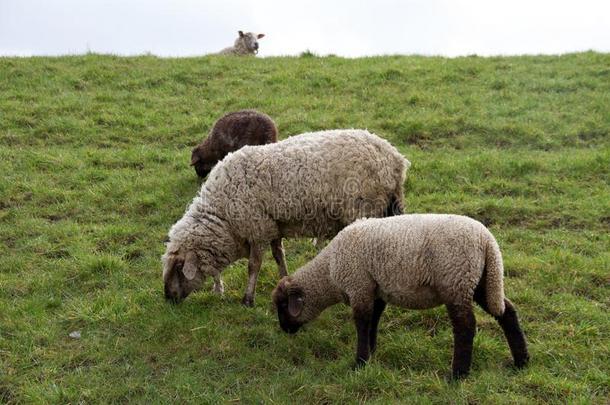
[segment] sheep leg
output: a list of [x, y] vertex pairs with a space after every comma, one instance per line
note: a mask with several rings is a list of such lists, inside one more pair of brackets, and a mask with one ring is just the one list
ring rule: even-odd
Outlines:
[[458, 379], [467, 376], [470, 370], [472, 356], [473, 342], [476, 331], [476, 320], [474, 316], [473, 310], [471, 305], [466, 306], [462, 305], [447, 304], [447, 309], [453, 326], [454, 342], [454, 349], [452, 365], [452, 379]]
[[524, 367], [529, 361], [529, 356], [525, 337], [519, 324], [517, 313], [514, 306], [509, 300], [505, 298], [505, 311], [503, 315], [499, 317], [495, 317], [502, 328], [509, 345], [514, 361], [515, 366], [518, 368]]
[[370, 304], [358, 305], [353, 306], [353, 313], [357, 334], [356, 369], [364, 366], [370, 357], [370, 339], [374, 308], [372, 301]]
[[505, 310], [503, 315], [495, 318], [502, 328], [508, 343], [512, 355], [514, 360], [515, 367], [522, 368], [529, 362], [529, 356], [525, 337], [519, 323], [517, 313], [515, 307], [509, 300], [505, 298]]
[[375, 299], [374, 306], [372, 318], [369, 338], [370, 352], [372, 354], [376, 351], [377, 341], [378, 323], [379, 325], [380, 318], [386, 306], [386, 302], [381, 299]]
[[272, 254], [278, 266], [279, 270], [280, 277], [284, 277], [288, 275], [287, 270], [284, 251], [281, 236], [280, 238], [272, 240], [271, 243]]
[[505, 298], [504, 300], [505, 306], [505, 310], [504, 314], [500, 316], [496, 316], [490, 313], [486, 301], [485, 285], [481, 282], [475, 291], [474, 299], [481, 308], [494, 317], [501, 327], [504, 333], [514, 360], [515, 367], [520, 368], [524, 367], [529, 362], [529, 357], [526, 340], [523, 332], [520, 326], [516, 310], [511, 301]]
[[253, 243], [250, 246], [250, 250], [248, 266], [248, 283], [246, 289], [245, 294], [242, 300], [242, 304], [249, 307], [254, 307], [254, 297], [257, 279], [260, 269], [262, 261], [262, 250], [260, 246]]
[[213, 289], [214, 293], [218, 294], [219, 295], [223, 295], [224, 291], [224, 284], [220, 276], [220, 274], [216, 275], [215, 275], [213, 279], [214, 279]]
[[389, 199], [388, 205], [383, 213], [383, 217], [389, 217], [393, 216], [402, 215], [404, 210], [403, 208], [403, 204], [401, 200], [400, 195], [392, 195]]

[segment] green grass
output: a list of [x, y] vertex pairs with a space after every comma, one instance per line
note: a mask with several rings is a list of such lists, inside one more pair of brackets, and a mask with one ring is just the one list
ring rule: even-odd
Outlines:
[[[583, 53], [558, 56], [483, 58], [376, 57], [350, 60], [332, 57], [244, 59], [211, 57], [185, 59], [127, 58], [94, 55], [54, 58], [0, 58], [0, 402], [215, 402], [220, 401], [318, 403], [338, 402], [507, 403], [608, 403], [610, 392], [610, 54]], [[452, 335], [444, 308], [413, 312], [390, 307], [381, 320], [378, 352], [364, 371], [351, 371], [356, 337], [348, 307], [335, 306], [294, 337], [280, 331], [270, 305], [270, 293], [278, 279], [276, 267], [268, 252], [259, 281], [256, 307], [248, 310], [239, 304], [247, 280], [244, 260], [225, 270], [226, 294], [221, 299], [207, 290], [190, 296], [181, 306], [171, 306], [163, 300], [160, 259], [165, 235], [196, 193], [200, 184], [189, 165], [190, 149], [223, 113], [242, 108], [258, 108], [276, 119], [282, 137], [306, 131], [342, 127], [365, 127], [388, 139], [413, 162], [405, 187], [407, 211], [465, 213], [486, 223], [498, 239], [505, 258], [507, 295], [516, 303], [531, 348], [532, 364], [523, 371], [513, 371], [500, 328], [479, 309], [472, 376], [457, 385], [445, 382], [451, 359]], [[286, 247], [290, 273], [317, 253], [307, 240], [288, 240]], [[69, 332], [81, 330], [82, 339], [70, 339]]]

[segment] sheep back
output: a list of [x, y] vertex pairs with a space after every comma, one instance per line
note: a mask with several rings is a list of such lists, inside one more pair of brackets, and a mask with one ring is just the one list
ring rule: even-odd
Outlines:
[[378, 217], [383, 215], [392, 199], [402, 201], [405, 174], [410, 163], [388, 142], [365, 130], [351, 130], [322, 131], [294, 136], [278, 143], [261, 146], [247, 146], [229, 155], [213, 169], [203, 187], [196, 203], [224, 218], [241, 238], [254, 241], [272, 240], [278, 237], [303, 236], [327, 237], [335, 235], [338, 231], [358, 218], [365, 216]]
[[495, 313], [501, 314], [504, 309], [503, 303], [502, 268], [501, 259], [495, 238], [484, 225], [473, 219], [457, 215], [425, 214], [412, 214], [380, 219], [371, 219], [358, 221], [341, 231], [327, 248], [330, 256], [330, 271], [333, 282], [352, 299], [367, 293], [367, 286], [376, 285], [379, 295], [386, 301], [402, 307], [418, 309], [429, 308], [448, 303], [466, 305], [472, 302], [474, 291], [481, 279], [485, 268], [488, 274], [486, 278], [488, 294], [487, 299]]

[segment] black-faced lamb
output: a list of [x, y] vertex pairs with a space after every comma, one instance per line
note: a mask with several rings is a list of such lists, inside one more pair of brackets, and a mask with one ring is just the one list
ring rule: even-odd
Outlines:
[[362, 366], [376, 349], [378, 324], [387, 303], [407, 308], [422, 309], [445, 305], [453, 326], [454, 344], [452, 371], [453, 378], [465, 377], [469, 372], [476, 325], [472, 304], [473, 300], [498, 321], [504, 332], [516, 366], [523, 367], [529, 359], [525, 338], [519, 324], [515, 307], [504, 295], [502, 257], [496, 240], [486, 227], [471, 218], [455, 215], [416, 214], [396, 216], [389, 218], [360, 220], [342, 230], [314, 259], [292, 275], [281, 280], [272, 295], [281, 328], [288, 333], [295, 333], [305, 323], [317, 317], [326, 308], [342, 301], [351, 306], [357, 332], [356, 366]]
[[213, 167], [229, 153], [239, 149], [246, 145], [261, 145], [276, 142], [278, 133], [277, 127], [271, 118], [267, 115], [254, 110], [241, 110], [226, 114], [215, 123], [207, 138], [192, 150], [191, 163], [199, 177], [203, 178], [207, 176]]
[[233, 46], [225, 48], [219, 52], [219, 55], [227, 55], [244, 56], [257, 55], [259, 47], [258, 40], [264, 37], [266, 35], [261, 33], [257, 34], [250, 32], [244, 33], [241, 29], [238, 33], [238, 37], [235, 41]]
[[316, 132], [294, 136], [280, 142], [261, 146], [247, 146], [230, 154], [214, 168], [182, 218], [170, 229], [166, 252], [163, 256], [165, 296], [172, 301], [180, 301], [193, 291], [200, 288], [205, 277], [214, 277], [216, 291], [222, 291], [220, 274], [227, 265], [243, 257], [248, 257], [248, 283], [242, 303], [253, 306], [256, 281], [261, 264], [263, 249], [269, 243], [281, 276], [287, 275], [282, 242], [283, 237], [310, 237], [329, 238], [358, 218], [387, 216], [402, 213], [403, 187], [406, 171], [410, 163], [388, 142], [365, 130], [348, 129]]

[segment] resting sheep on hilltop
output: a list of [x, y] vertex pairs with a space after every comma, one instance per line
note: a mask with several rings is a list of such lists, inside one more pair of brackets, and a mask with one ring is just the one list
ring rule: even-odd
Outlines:
[[453, 327], [454, 336], [453, 377], [460, 378], [469, 374], [476, 324], [472, 304], [473, 300], [496, 319], [504, 331], [516, 366], [523, 367], [529, 359], [525, 338], [519, 324], [516, 311], [511, 302], [504, 297], [502, 257], [496, 240], [485, 226], [470, 218], [456, 215], [417, 214], [396, 216], [391, 218], [360, 220], [342, 230], [314, 259], [292, 275], [281, 280], [272, 295], [276, 307], [281, 328], [288, 333], [296, 333], [301, 326], [317, 317], [325, 308], [340, 302], [346, 302], [351, 306], [358, 336], [356, 364], [363, 365], [376, 348], [378, 322], [387, 302], [404, 308], [423, 309], [446, 305]]
[[238, 33], [238, 37], [235, 41], [233, 47], [228, 47], [222, 50], [217, 54], [222, 55], [248, 56], [257, 54], [258, 52], [259, 45], [257, 40], [263, 38], [266, 34], [257, 34], [250, 32], [244, 34], [241, 30]]
[[249, 257], [248, 269], [249, 277], [243, 304], [253, 306], [255, 288], [264, 246], [270, 243], [281, 276], [287, 275], [282, 243], [282, 237], [331, 237], [358, 218], [388, 216], [402, 213], [404, 175], [410, 163], [388, 142], [365, 130], [348, 129], [316, 132], [294, 136], [277, 143], [260, 146], [247, 146], [229, 155], [215, 167], [182, 218], [170, 229], [166, 252], [163, 256], [165, 293], [168, 299], [179, 301], [201, 286], [205, 277], [214, 277], [216, 292], [222, 292], [220, 274], [225, 267], [242, 257]]

